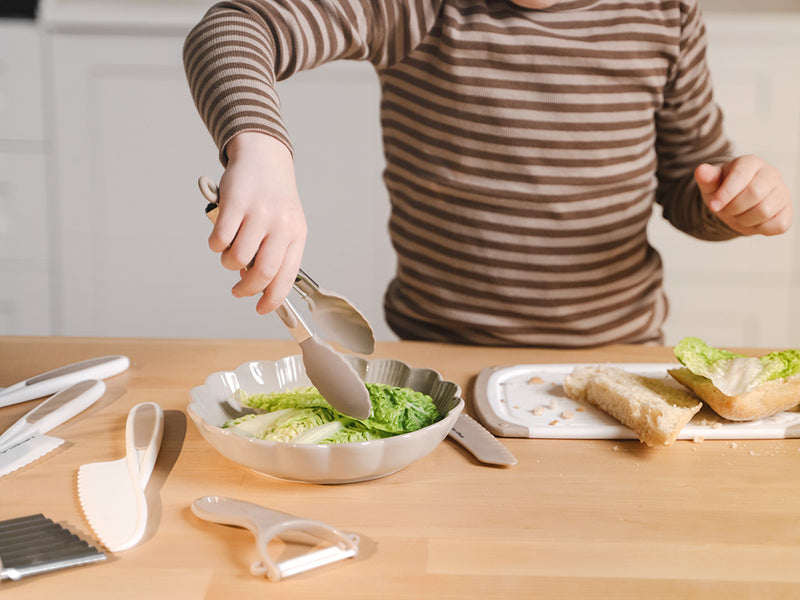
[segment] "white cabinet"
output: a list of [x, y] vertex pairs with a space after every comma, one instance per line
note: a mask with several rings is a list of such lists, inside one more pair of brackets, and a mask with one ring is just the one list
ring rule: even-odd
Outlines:
[[[47, 56], [52, 72], [51, 87], [55, 152], [53, 201], [60, 210], [57, 226], [60, 248], [53, 254], [54, 268], [59, 273], [56, 315], [58, 333], [73, 335], [111, 335], [213, 337], [288, 337], [276, 315], [260, 316], [254, 311], [255, 299], [235, 300], [229, 291], [238, 276], [223, 269], [206, 245], [210, 228], [196, 181], [203, 174], [218, 178], [221, 172], [216, 150], [193, 105], [181, 64], [181, 47], [188, 27], [157, 36], [132, 34], [114, 35], [76, 31], [57, 28], [47, 35]], [[386, 228], [388, 201], [380, 179], [383, 165], [378, 130], [378, 83], [368, 66], [341, 63], [297, 77], [280, 88], [295, 146], [298, 182], [309, 222], [309, 237], [303, 265], [319, 283], [348, 297], [366, 314], [381, 339], [392, 339], [382, 317], [382, 292], [394, 268]]]
[[0, 334], [48, 334], [51, 330], [50, 310], [52, 303], [49, 271], [50, 225], [47, 201], [45, 138], [42, 105], [40, 38], [38, 30], [28, 21], [0, 21]]

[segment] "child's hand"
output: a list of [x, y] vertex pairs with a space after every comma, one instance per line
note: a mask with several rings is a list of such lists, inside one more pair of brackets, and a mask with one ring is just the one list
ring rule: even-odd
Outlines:
[[695, 178], [705, 203], [723, 222], [736, 231], [744, 235], [774, 235], [786, 232], [790, 227], [792, 220], [792, 206], [789, 192], [778, 170], [757, 156], [747, 155], [735, 159], [721, 166], [702, 164], [695, 171]]
[[[255, 308], [262, 315], [276, 309], [290, 292], [300, 266], [306, 238], [307, 227], [295, 182], [292, 156], [287, 147], [277, 139], [263, 133], [243, 132], [234, 137], [227, 145], [228, 165], [219, 182], [220, 207], [217, 219], [209, 239], [209, 246], [213, 251], [222, 253], [221, 262], [225, 268], [240, 271], [240, 281], [231, 289], [235, 297], [251, 296], [264, 292]], [[253, 266], [246, 268], [252, 260]]]

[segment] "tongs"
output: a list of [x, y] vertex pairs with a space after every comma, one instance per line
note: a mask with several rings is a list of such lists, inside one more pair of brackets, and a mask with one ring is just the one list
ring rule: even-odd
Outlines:
[[[300, 346], [307, 375], [323, 397], [339, 412], [357, 419], [365, 419], [371, 414], [371, 403], [366, 386], [352, 366], [328, 344], [317, 336], [303, 319], [288, 297], [275, 312]], [[371, 327], [363, 316], [343, 298], [334, 294], [322, 292], [310, 277], [301, 271], [295, 279], [295, 288], [306, 300], [315, 317], [320, 316], [334, 332], [339, 332], [340, 336], [335, 338], [341, 345], [370, 353], [374, 348], [374, 338]], [[219, 206], [219, 191], [217, 186], [210, 178], [203, 176], [198, 181], [201, 192], [209, 203], [206, 207], [206, 215], [213, 224], [216, 220]]]

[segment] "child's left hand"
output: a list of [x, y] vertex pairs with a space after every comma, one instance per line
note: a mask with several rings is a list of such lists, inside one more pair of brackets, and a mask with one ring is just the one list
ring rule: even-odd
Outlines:
[[703, 164], [697, 167], [694, 174], [704, 202], [724, 223], [734, 230], [744, 235], [775, 235], [787, 232], [792, 222], [792, 205], [789, 191], [777, 169], [757, 156], [747, 155], [735, 159], [721, 166]]

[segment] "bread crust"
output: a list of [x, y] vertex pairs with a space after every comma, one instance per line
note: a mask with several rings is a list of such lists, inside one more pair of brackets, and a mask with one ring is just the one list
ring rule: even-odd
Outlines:
[[579, 402], [587, 402], [596, 406], [633, 430], [641, 441], [650, 446], [669, 446], [675, 441], [683, 428], [700, 409], [702, 404], [693, 394], [677, 386], [671, 386], [665, 381], [630, 373], [618, 368], [603, 366], [586, 366], [575, 368], [564, 380], [563, 387], [568, 397]]
[[691, 390], [719, 415], [731, 421], [749, 421], [764, 418], [800, 405], [800, 375], [766, 382], [748, 392], [734, 396], [725, 395], [707, 378], [694, 374], [688, 368], [668, 369], [669, 374], [678, 382]]

